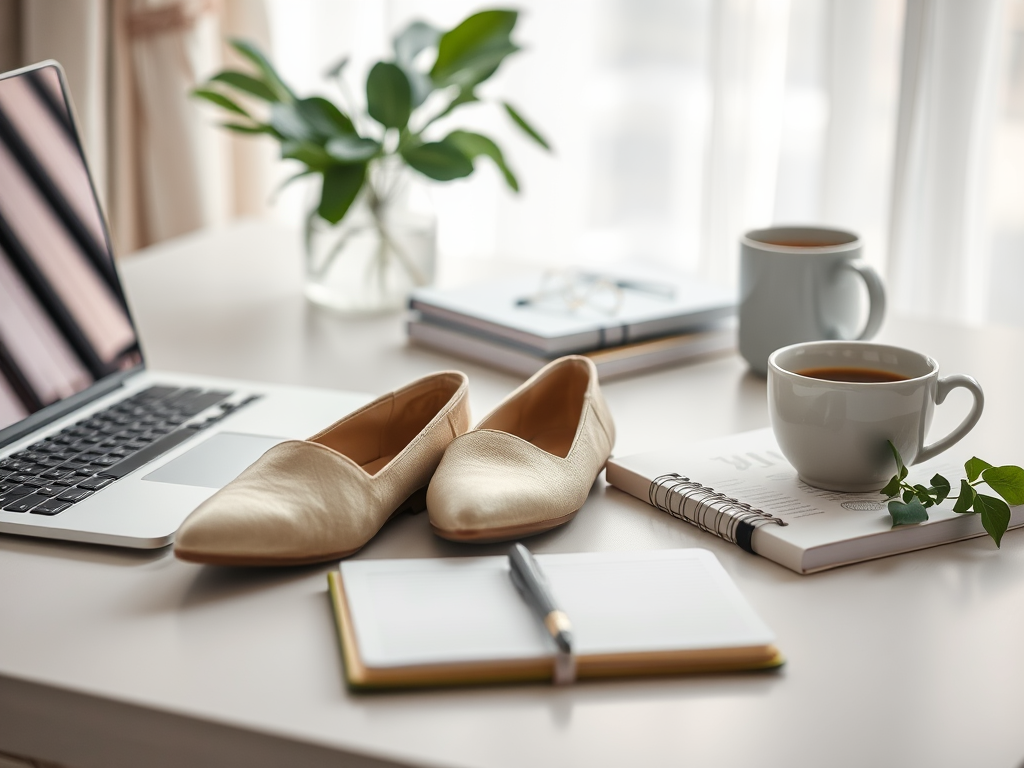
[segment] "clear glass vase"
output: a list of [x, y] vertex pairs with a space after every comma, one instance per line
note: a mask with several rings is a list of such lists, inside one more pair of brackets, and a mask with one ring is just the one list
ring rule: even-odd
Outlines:
[[436, 254], [436, 221], [425, 185], [400, 161], [388, 159], [371, 163], [366, 183], [348, 212], [338, 224], [332, 225], [315, 214], [320, 190], [317, 186], [305, 226], [306, 296], [312, 302], [345, 314], [359, 315], [396, 311], [405, 307], [412, 288], [430, 284], [434, 278]]

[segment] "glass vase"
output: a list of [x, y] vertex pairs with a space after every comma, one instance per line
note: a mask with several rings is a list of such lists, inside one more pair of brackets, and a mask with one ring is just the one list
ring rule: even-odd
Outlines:
[[317, 186], [305, 227], [306, 296], [310, 301], [338, 312], [351, 315], [384, 313], [404, 309], [413, 288], [431, 284], [434, 277], [436, 254], [436, 221], [425, 185], [408, 168], [397, 161], [384, 160], [371, 163], [363, 189], [340, 222], [333, 225], [318, 216], [316, 210], [320, 190]]

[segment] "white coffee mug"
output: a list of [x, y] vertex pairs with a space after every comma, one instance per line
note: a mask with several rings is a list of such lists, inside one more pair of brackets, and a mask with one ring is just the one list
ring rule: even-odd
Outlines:
[[[778, 348], [799, 342], [833, 339], [870, 339], [878, 332], [885, 314], [885, 291], [878, 273], [862, 259], [862, 244], [857, 235], [842, 230], [803, 226], [779, 226], [748, 232], [741, 240], [739, 330], [739, 350], [754, 372], [765, 375], [769, 355]], [[866, 286], [869, 306], [866, 320], [862, 318], [860, 282]]]
[[[984, 395], [979, 383], [970, 376], [956, 375], [939, 378], [939, 365], [931, 358], [913, 350], [867, 342], [820, 341], [790, 345], [772, 353], [768, 362], [768, 400], [771, 425], [782, 453], [805, 483], [825, 489], [852, 492], [879, 491], [897, 471], [887, 441], [893, 441], [907, 466], [924, 461], [952, 447], [976, 425], [983, 411]], [[971, 409], [960, 425], [943, 439], [924, 445], [936, 404], [941, 404], [951, 390], [959, 386], [969, 390], [975, 399]]]

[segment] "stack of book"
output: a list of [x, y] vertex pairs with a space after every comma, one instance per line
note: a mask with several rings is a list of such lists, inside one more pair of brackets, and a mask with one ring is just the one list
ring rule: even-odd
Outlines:
[[631, 280], [626, 277], [577, 273], [571, 278], [534, 276], [488, 282], [452, 289], [423, 288], [415, 290], [410, 301], [409, 338], [414, 343], [527, 377], [552, 360], [567, 354], [584, 354], [593, 360], [602, 379], [670, 365], [735, 349], [735, 295], [730, 291], [696, 279], [670, 283]]

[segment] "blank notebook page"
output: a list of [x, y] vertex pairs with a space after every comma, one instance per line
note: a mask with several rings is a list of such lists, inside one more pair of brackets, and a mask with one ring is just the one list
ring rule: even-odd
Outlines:
[[[507, 557], [475, 557], [471, 558], [346, 561], [340, 567], [360, 656], [365, 666], [373, 668], [490, 660], [542, 658], [555, 654], [556, 647], [510, 581]], [[773, 634], [750, 607], [712, 553], [698, 549], [639, 552], [536, 555], [558, 605], [572, 620], [575, 652], [579, 655], [763, 646], [774, 642]]]

